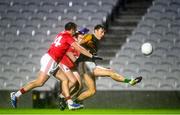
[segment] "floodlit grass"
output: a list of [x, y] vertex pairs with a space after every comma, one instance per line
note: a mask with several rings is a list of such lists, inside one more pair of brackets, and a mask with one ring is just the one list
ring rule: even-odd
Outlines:
[[171, 115], [178, 114], [180, 115], [180, 109], [87, 109], [75, 110], [71, 111], [69, 110], [61, 111], [58, 109], [0, 109], [0, 115], [5, 114], [14, 114], [18, 115], [27, 114], [32, 115], [30, 114], [43, 115], [59, 114], [63, 115], [64, 114], [68, 115], [66, 114], [87, 114], [85, 115], [90, 114], [88, 115], [93, 114], [91, 115], [97, 114], [102, 115], [104, 114], [109, 115], [113, 114], [130, 115], [148, 115], [152, 114], [157, 115]]

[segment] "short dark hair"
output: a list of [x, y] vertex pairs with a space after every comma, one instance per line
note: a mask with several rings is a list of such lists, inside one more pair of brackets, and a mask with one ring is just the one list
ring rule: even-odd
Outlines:
[[65, 24], [65, 30], [71, 30], [72, 29], [76, 30], [77, 26], [74, 22], [69, 22]]
[[101, 29], [105, 30], [105, 27], [101, 24], [97, 24], [94, 28], [94, 30], [99, 30], [101, 27]]

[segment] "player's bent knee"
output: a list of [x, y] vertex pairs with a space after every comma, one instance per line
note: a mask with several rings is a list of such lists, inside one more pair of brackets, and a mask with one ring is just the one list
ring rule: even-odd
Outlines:
[[107, 69], [106, 72], [107, 70], [108, 75], [110, 75], [110, 76], [115, 74], [116, 72], [115, 71], [111, 69]]
[[114, 73], [115, 71], [111, 69], [107, 69], [108, 72]]
[[71, 81], [73, 85], [78, 84], [78, 82], [75, 78], [74, 80], [71, 80]]
[[93, 89], [89, 90], [89, 95], [92, 96], [96, 93], [96, 89]]

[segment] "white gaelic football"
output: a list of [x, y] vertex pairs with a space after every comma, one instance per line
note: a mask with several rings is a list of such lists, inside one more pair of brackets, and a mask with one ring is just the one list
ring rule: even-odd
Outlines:
[[152, 45], [150, 44], [152, 43], [150, 43], [146, 42], [148, 43], [143, 43], [141, 47], [141, 52], [145, 55], [150, 55], [152, 53], [153, 49]]

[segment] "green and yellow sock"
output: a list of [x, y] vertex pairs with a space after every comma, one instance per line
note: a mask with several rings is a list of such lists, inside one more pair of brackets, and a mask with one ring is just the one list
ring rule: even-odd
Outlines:
[[132, 80], [130, 79], [129, 79], [125, 78], [123, 82], [126, 83], [128, 83]]

